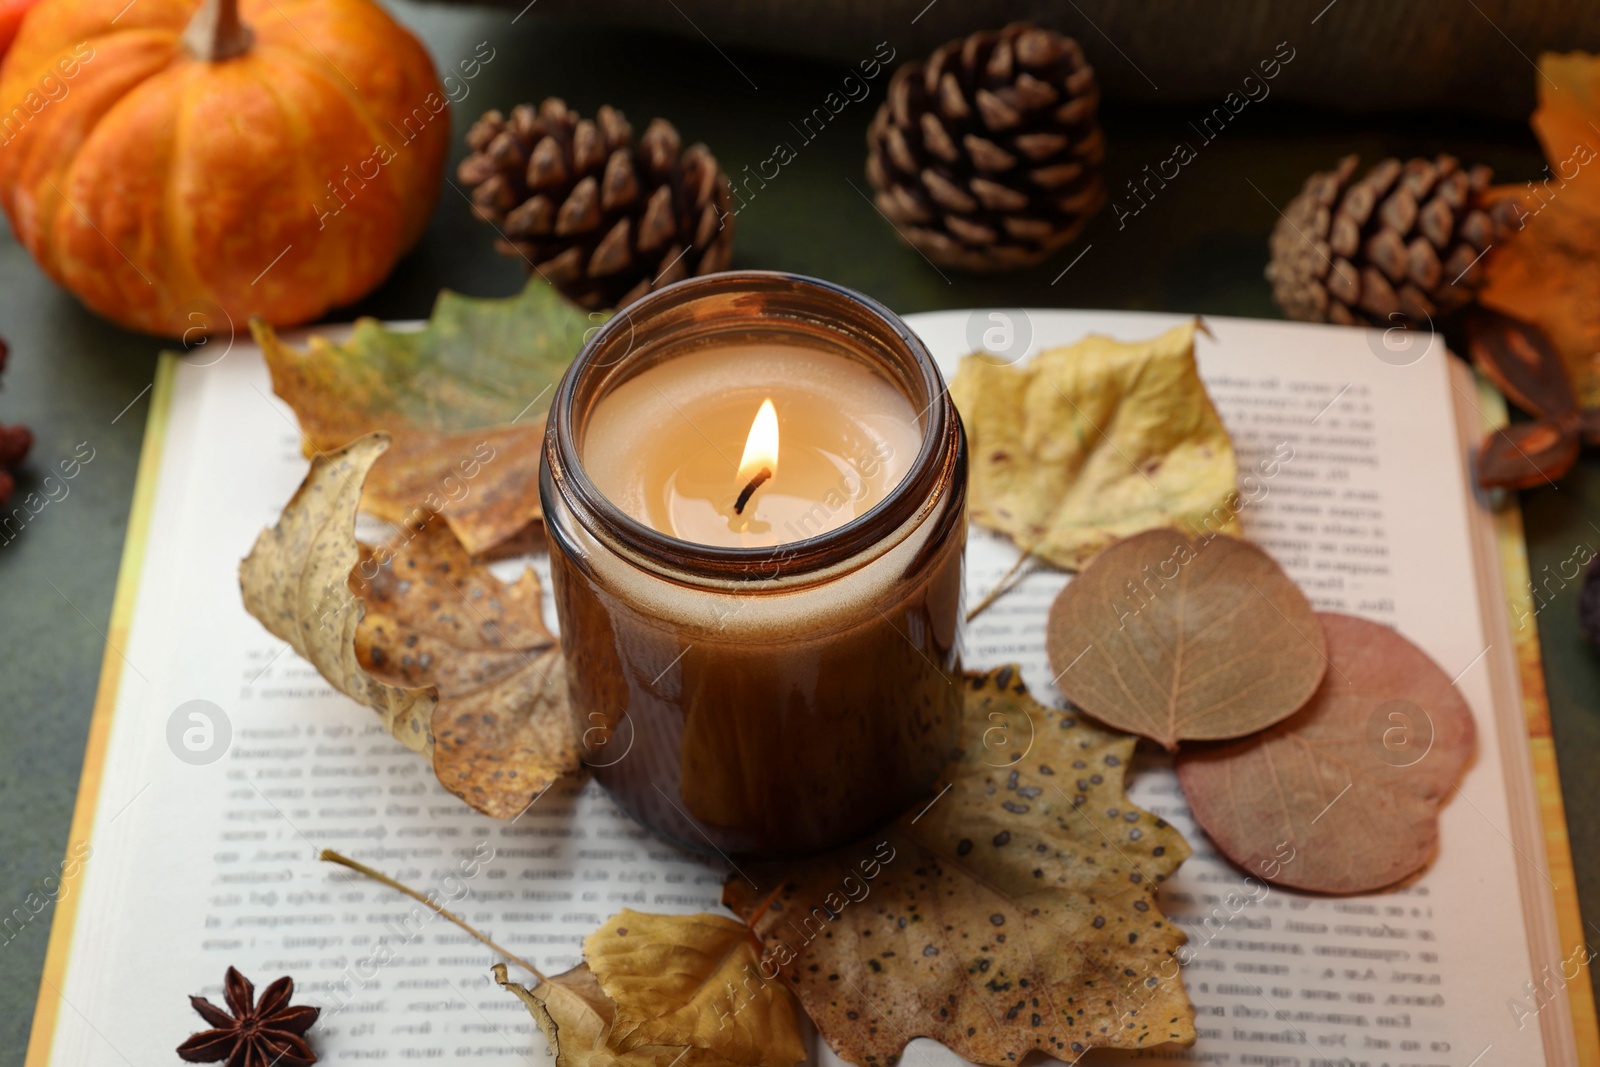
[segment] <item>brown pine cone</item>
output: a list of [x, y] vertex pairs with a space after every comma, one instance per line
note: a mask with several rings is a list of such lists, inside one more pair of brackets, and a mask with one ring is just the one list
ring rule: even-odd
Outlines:
[[1014, 23], [997, 32], [979, 32], [939, 47], [925, 64], [909, 63], [897, 71], [868, 132], [867, 176], [877, 191], [876, 203], [905, 239], [938, 264], [971, 271], [1005, 270], [1035, 264], [1074, 238], [1107, 197], [1099, 168], [1105, 145], [1096, 119], [1099, 94], [1093, 71], [1075, 40], [1027, 23]]
[[1482, 258], [1495, 243], [1508, 238], [1515, 211], [1513, 201], [1488, 202], [1485, 197], [1492, 171], [1482, 165], [1464, 171], [1456, 159], [1443, 154], [1433, 161], [1385, 159], [1352, 183], [1359, 161], [1353, 154], [1342, 159], [1335, 171], [1314, 173], [1284, 211], [1270, 238], [1271, 261], [1266, 272], [1278, 304], [1289, 317], [1306, 321], [1385, 327], [1423, 325], [1470, 302], [1486, 279]]
[[724, 270], [731, 259], [733, 220], [728, 182], [710, 151], [701, 143], [682, 151], [678, 131], [665, 119], [653, 119], [635, 147], [630, 126], [620, 111], [604, 105], [593, 121], [582, 118], [553, 96], [538, 106], [518, 105], [508, 118], [496, 110], [485, 113], [466, 136], [473, 153], [461, 162], [457, 176], [471, 188], [475, 212], [500, 230], [499, 250], [520, 257], [578, 304], [587, 308], [621, 307], [652, 290], [684, 278]]

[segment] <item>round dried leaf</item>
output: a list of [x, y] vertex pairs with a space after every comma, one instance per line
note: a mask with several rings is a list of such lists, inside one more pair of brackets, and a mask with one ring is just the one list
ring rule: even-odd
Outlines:
[[1245, 868], [1285, 886], [1331, 893], [1358, 893], [1389, 886], [1426, 866], [1438, 841], [1437, 812], [1472, 752], [1476, 737], [1472, 714], [1446, 673], [1422, 651], [1387, 626], [1350, 616], [1326, 613], [1321, 615], [1332, 666], [1312, 701], [1292, 718], [1254, 737], [1179, 755], [1178, 777], [1194, 815], [1220, 851]]
[[1055, 600], [1048, 619], [1047, 648], [1059, 688], [1082, 710], [1110, 725], [1157, 741], [1170, 750], [1181, 740], [1220, 740], [1245, 736], [1285, 719], [1312, 697], [1326, 669], [1325, 639], [1312, 607], [1294, 583], [1265, 552], [1251, 543], [1221, 534], [1197, 541], [1172, 528], [1158, 528], [1129, 537], [1106, 548]]

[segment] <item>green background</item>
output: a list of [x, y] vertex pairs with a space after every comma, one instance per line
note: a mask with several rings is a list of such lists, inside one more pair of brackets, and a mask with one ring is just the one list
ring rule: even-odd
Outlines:
[[[1074, 246], [1035, 270], [984, 279], [939, 273], [898, 239], [866, 198], [864, 131], [888, 78], [881, 74], [865, 102], [851, 104], [812, 142], [801, 144], [790, 127], [839, 86], [847, 68], [715, 47], [686, 26], [682, 39], [600, 31], [510, 11], [393, 2], [390, 7], [426, 41], [441, 69], [451, 69], [486, 40], [496, 51], [455, 109], [451, 178], [466, 128], [480, 111], [557, 95], [587, 114], [606, 102], [622, 108], [638, 130], [656, 114], [672, 119], [687, 141], [704, 140], [736, 180], [787, 140], [799, 153], [738, 215], [734, 266], [802, 271], [860, 289], [902, 313], [974, 306], [1125, 308], [1279, 318], [1262, 275], [1268, 232], [1307, 174], [1352, 151], [1368, 158], [1446, 152], [1494, 167], [1500, 179], [1519, 182], [1538, 176], [1542, 160], [1527, 127], [1445, 115], [1356, 116], [1252, 104], [1122, 228], [1110, 211], [1101, 212]], [[43, 276], [7, 231], [0, 231], [0, 333], [13, 347], [0, 398], [0, 422], [26, 422], [38, 437], [20, 492], [84, 441], [96, 456], [71, 484], [70, 496], [45, 508], [15, 541], [0, 546], [0, 857], [0, 914], [10, 913], [44, 877], [54, 874], [64, 853], [131, 497], [159, 341], [121, 331], [91, 315]], [[1576, 623], [1577, 589], [1554, 576], [1580, 545], [1599, 547], [1600, 464], [1591, 453], [1560, 486], [1522, 494], [1533, 575], [1552, 575], [1538, 622], [1579, 883], [1587, 916], [1600, 910], [1600, 830], [1591, 768], [1600, 752], [1600, 659], [1583, 644]], [[427, 235], [383, 286], [361, 303], [328, 316], [424, 317], [441, 286], [476, 295], [512, 294], [525, 280], [523, 264], [494, 254], [490, 229], [472, 218], [463, 193], [447, 183]], [[1105, 169], [1113, 197], [1146, 166], [1164, 160], [1211, 103], [1129, 108], [1110, 102], [1101, 111], [1110, 149]], [[22, 1063], [48, 932], [49, 911], [0, 948], [0, 1067]], [[1104, 42], [1085, 35], [1089, 57], [1100, 65], [1128, 62]], [[160, 900], [162, 886], [129, 887], [133, 907]], [[1303, 47], [1339, 47], [1333, 18], [1326, 34]], [[1527, 65], [1508, 42], [1506, 63]]]

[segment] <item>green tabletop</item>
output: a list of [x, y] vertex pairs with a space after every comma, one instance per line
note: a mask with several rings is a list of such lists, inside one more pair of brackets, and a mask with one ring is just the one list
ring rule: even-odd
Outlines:
[[[1054, 261], [1018, 274], [977, 278], [939, 272], [899, 241], [866, 197], [864, 132], [887, 79], [879, 79], [870, 98], [851, 105], [751, 200], [737, 218], [735, 267], [784, 269], [824, 277], [864, 291], [902, 313], [973, 306], [1121, 308], [1278, 317], [1262, 275], [1268, 232], [1306, 175], [1350, 151], [1369, 157], [1449, 152], [1519, 182], [1536, 176], [1543, 162], [1527, 127], [1438, 115], [1362, 117], [1261, 106], [1248, 111], [1124, 226], [1105, 211]], [[0, 393], [0, 422], [26, 421], [38, 437], [22, 488], [85, 441], [95, 453], [69, 490], [0, 550], [0, 691], [6, 728], [0, 748], [0, 914], [10, 913], [42, 878], [54, 873], [64, 852], [107, 627], [159, 341], [121, 331], [96, 318], [45, 278], [7, 232], [0, 233], [0, 336], [10, 341], [13, 356]], [[395, 2], [391, 8], [423, 37], [441, 67], [453, 66], [486, 40], [496, 53], [454, 110], [454, 163], [462, 156], [461, 136], [479, 111], [558, 95], [586, 113], [607, 102], [621, 108], [639, 129], [656, 114], [672, 119], [688, 141], [705, 140], [731, 175], [756, 166], [841, 81], [845, 68], [718, 48], [691, 32], [680, 38], [604, 32], [510, 11]], [[1584, 917], [1600, 921], [1600, 802], [1590, 776], [1600, 751], [1600, 658], [1584, 646], [1576, 624], [1576, 586], [1553, 581], [1538, 623]], [[476, 295], [510, 294], [524, 282], [524, 266], [492, 252], [492, 232], [472, 218], [463, 192], [447, 183], [427, 235], [384, 285], [362, 302], [328, 317], [424, 318], [440, 286]], [[1523, 495], [1532, 573], [1555, 573], [1580, 544], [1599, 550], [1600, 462], [1590, 454], [1560, 486]], [[1169, 154], [1201, 104], [1131, 109], [1112, 103], [1101, 112], [1109, 147], [1106, 176], [1113, 191]], [[49, 911], [16, 933], [0, 936], [0, 1067], [22, 1063], [48, 932]], [[1115, 51], [1084, 40], [1096, 64], [1122, 63]]]

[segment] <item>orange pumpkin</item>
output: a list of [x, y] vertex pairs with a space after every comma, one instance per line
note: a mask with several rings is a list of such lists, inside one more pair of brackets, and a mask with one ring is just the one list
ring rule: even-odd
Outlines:
[[0, 0], [0, 57], [7, 51], [19, 28], [23, 18], [37, 0]]
[[371, 291], [423, 232], [436, 199], [449, 138], [448, 101], [422, 44], [369, 0], [44, 0], [29, 13], [0, 70], [0, 199], [17, 236], [47, 273], [97, 312], [131, 328], [172, 337], [239, 327], [253, 314], [279, 326], [305, 322]]

